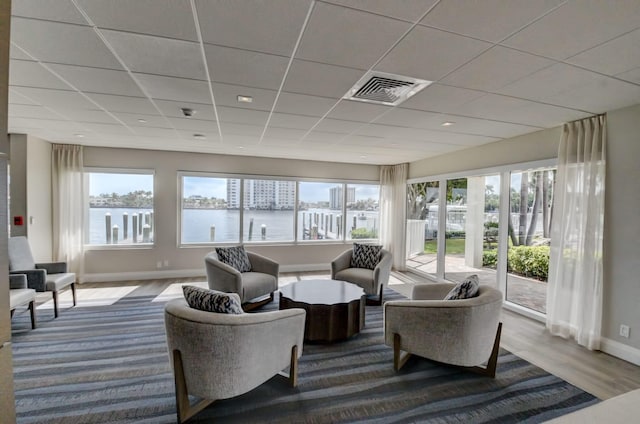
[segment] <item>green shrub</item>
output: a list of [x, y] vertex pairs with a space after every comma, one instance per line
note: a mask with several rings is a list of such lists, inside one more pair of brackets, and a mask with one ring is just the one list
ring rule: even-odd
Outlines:
[[549, 258], [550, 249], [549, 246], [519, 246], [509, 249], [507, 266], [509, 271], [529, 277], [533, 277], [546, 281], [548, 276]]
[[378, 237], [377, 231], [373, 229], [369, 230], [365, 228], [355, 228], [357, 229], [351, 231], [351, 238], [354, 239], [374, 239]]
[[483, 267], [493, 268], [493, 269], [497, 268], [497, 264], [498, 256], [497, 249], [493, 249], [491, 250], [487, 250], [483, 251], [483, 255], [482, 262]]

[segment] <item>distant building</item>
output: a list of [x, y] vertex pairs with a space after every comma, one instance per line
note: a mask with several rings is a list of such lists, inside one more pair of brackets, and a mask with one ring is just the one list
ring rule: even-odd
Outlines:
[[[293, 209], [295, 202], [295, 181], [255, 180], [245, 180], [243, 200], [244, 200], [244, 206], [251, 209]], [[235, 209], [240, 207], [240, 180], [230, 179], [227, 182], [227, 193], [228, 207]]]
[[[342, 205], [343, 195], [342, 186], [337, 186], [330, 189], [330, 195], [329, 208], [338, 210], [342, 209]], [[347, 187], [347, 204], [355, 202], [355, 187]]]

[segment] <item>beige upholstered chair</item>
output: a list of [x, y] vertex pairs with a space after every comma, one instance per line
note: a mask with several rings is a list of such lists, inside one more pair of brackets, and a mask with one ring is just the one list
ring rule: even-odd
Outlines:
[[389, 280], [392, 264], [392, 254], [383, 248], [380, 253], [380, 259], [377, 265], [373, 270], [365, 268], [350, 268], [353, 249], [349, 249], [341, 254], [331, 262], [331, 279], [345, 281], [355, 284], [361, 287], [368, 296], [378, 296], [378, 300], [367, 300], [368, 304], [381, 305], [383, 298], [383, 291]]
[[75, 273], [71, 273], [67, 272], [67, 265], [65, 262], [45, 263], [35, 263], [27, 238], [23, 236], [9, 237], [8, 244], [9, 268], [10, 274], [25, 274], [28, 282], [28, 287], [34, 289], [38, 292], [50, 291], [52, 293], [54, 306], [54, 316], [58, 318], [58, 293], [63, 290], [71, 287], [74, 307], [76, 304], [76, 290], [75, 286], [76, 278]]
[[[385, 343], [394, 348], [394, 368], [398, 371], [412, 354], [436, 361], [463, 367], [475, 372], [494, 377], [498, 354], [501, 329], [500, 317], [503, 299], [502, 292], [488, 286], [480, 285], [478, 297], [459, 300], [442, 300], [455, 285], [448, 283], [424, 284], [414, 286], [411, 300], [401, 300], [385, 302], [384, 309]], [[402, 351], [408, 352], [403, 356]]]
[[23, 274], [13, 274], [9, 276], [10, 286], [10, 296], [9, 300], [10, 306], [10, 313], [12, 317], [16, 309], [21, 306], [27, 306], [30, 312], [31, 324], [32, 329], [36, 328], [35, 302], [36, 298], [36, 290], [28, 288], [27, 276]]
[[251, 252], [247, 252], [251, 266], [251, 271], [242, 273], [231, 266], [220, 261], [216, 252], [212, 251], [205, 258], [206, 269], [209, 288], [214, 290], [237, 293], [240, 297], [244, 310], [251, 310], [273, 301], [275, 292], [278, 287], [279, 264], [263, 256]]
[[[288, 378], [294, 388], [297, 384], [297, 362], [302, 353], [306, 311], [298, 309], [236, 315], [201, 311], [191, 308], [184, 299], [174, 299], [165, 305], [165, 322], [167, 343], [175, 379], [178, 422], [184, 422], [216, 400], [234, 397], [247, 392], [262, 384], [289, 366]], [[192, 406], [189, 401], [189, 394], [204, 399]]]

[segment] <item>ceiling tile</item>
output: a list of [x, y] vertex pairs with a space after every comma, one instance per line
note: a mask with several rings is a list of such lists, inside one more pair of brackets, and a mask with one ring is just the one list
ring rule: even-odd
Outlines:
[[70, 65], [47, 64], [50, 68], [80, 91], [87, 92], [108, 94], [125, 95], [139, 97], [144, 97], [143, 93], [127, 72], [107, 69], [92, 68]]
[[116, 124], [120, 124], [119, 122], [107, 113], [101, 110], [91, 109], [82, 109], [62, 107], [58, 107], [54, 110], [67, 118], [77, 122], [90, 122], [95, 123]]
[[429, 85], [423, 90], [411, 97], [397, 107], [422, 110], [427, 111], [432, 111], [455, 112], [459, 106], [487, 94], [479, 91], [443, 85], [436, 83]]
[[74, 91], [56, 90], [52, 90], [39, 88], [17, 87], [13, 87], [13, 90], [22, 95], [45, 106], [60, 107], [66, 107], [82, 109], [88, 109], [95, 108], [95, 105], [78, 93]]
[[580, 87], [549, 97], [548, 101], [551, 103], [571, 108], [585, 110], [594, 113], [602, 113], [624, 107], [635, 105], [640, 103], [640, 85], [632, 84], [608, 77], [599, 75], [595, 80], [587, 83]]
[[169, 117], [167, 119], [170, 125], [177, 129], [181, 130], [196, 131], [218, 132], [218, 125], [216, 121], [206, 120], [202, 120], [190, 118], [183, 118]]
[[640, 26], [640, 3], [636, 0], [620, 0], [615, 2], [615, 6], [606, 1], [568, 1], [557, 9], [528, 26], [506, 40], [503, 44], [532, 53], [562, 60], [599, 45]]
[[[293, 149], [297, 148], [298, 144], [299, 143], [297, 139], [286, 139], [288, 138], [273, 136], [275, 137], [264, 137], [259, 145], [263, 146], [267, 146], [282, 147], [288, 149]], [[280, 157], [287, 157], [284, 155]]]
[[209, 86], [207, 82], [187, 79], [135, 73], [134, 76], [139, 82], [145, 91], [151, 98], [164, 100], [183, 101], [188, 101], [198, 103], [204, 103], [211, 102], [211, 98], [209, 90]]
[[253, 110], [239, 108], [225, 107], [217, 107], [218, 115], [220, 120], [223, 133], [224, 134], [226, 123], [234, 123], [264, 126], [268, 117], [268, 112]]
[[546, 67], [553, 65], [554, 61], [503, 47], [495, 46], [447, 76], [440, 81], [453, 86], [488, 91], [493, 91]]
[[34, 105], [38, 105], [38, 102], [37, 102], [26, 97], [18, 93], [10, 87], [9, 89], [8, 98], [8, 103], [11, 104], [19, 104]]
[[214, 109], [210, 102], [207, 104], [188, 102], [161, 100], [154, 100], [154, 102], [163, 115], [170, 117], [176, 117], [183, 118], [184, 115], [181, 109], [184, 108], [189, 108], [196, 113], [194, 113], [193, 117], [200, 120], [216, 120]]
[[307, 130], [311, 128], [318, 122], [318, 118], [299, 115], [278, 113], [273, 113], [270, 120], [269, 125], [275, 127], [290, 128], [294, 128]]
[[393, 48], [375, 68], [380, 71], [398, 74], [410, 77], [425, 79], [431, 81], [437, 81], [463, 64], [472, 59], [491, 46], [491, 44], [481, 41], [430, 28], [417, 26], [397, 45]]
[[48, 130], [59, 130], [59, 129], [68, 131], [70, 129], [76, 132], [81, 132], [87, 130], [85, 125], [66, 120], [60, 119], [53, 120], [47, 119], [16, 118], [11, 119], [12, 127], [41, 128], [45, 128]]
[[460, 107], [457, 114], [474, 117], [489, 119], [498, 121], [515, 123], [546, 128], [550, 128], [564, 123], [589, 116], [591, 113], [534, 102], [516, 98], [492, 94], [488, 94], [480, 98], [470, 102]]
[[238, 124], [234, 123], [226, 122], [224, 124], [224, 135], [239, 135], [250, 136], [259, 138], [264, 130], [264, 125], [258, 125]]
[[290, 68], [283, 90], [288, 92], [306, 94], [329, 97], [338, 99], [348, 92], [357, 81], [363, 76], [363, 72], [355, 69], [298, 60], [294, 60]]
[[415, 22], [421, 18], [427, 10], [428, 10], [438, 1], [434, 0], [402, 0], [401, 4], [397, 2], [385, 0], [327, 0], [327, 2], [362, 10], [385, 16], [391, 17], [408, 21]]
[[[168, 119], [162, 116], [155, 115], [150, 115], [131, 113], [114, 112], [113, 115], [126, 124], [130, 126], [139, 126], [156, 127], [167, 128], [172, 126]], [[145, 122], [140, 122], [141, 119]]]
[[63, 119], [60, 115], [55, 113], [48, 108], [43, 106], [35, 105], [13, 104], [9, 104], [8, 111], [8, 115], [12, 117], [24, 118], [47, 119], [55, 119], [53, 120]]
[[618, 78], [635, 83], [640, 85], [640, 67], [628, 71], [617, 75], [615, 76], [618, 77]]
[[220, 1], [197, 0], [196, 4], [198, 12], [203, 41], [207, 43], [286, 56], [291, 55], [311, 3], [309, 0], [273, 0], [256, 2]]
[[121, 135], [133, 135], [134, 133], [127, 127], [120, 125], [115, 124], [113, 125], [109, 124], [95, 123], [83, 123], [82, 126], [88, 130], [93, 132], [106, 134]]
[[138, 126], [132, 126], [131, 129], [137, 135], [148, 137], [156, 137], [173, 139], [177, 139], [179, 136], [175, 130], [171, 128], [146, 127]]
[[11, 40], [40, 61], [47, 62], [70, 64], [117, 69], [122, 69], [118, 61], [99, 38], [91, 27], [82, 26], [46, 21], [17, 18], [12, 18], [11, 27]]
[[50, 72], [38, 62], [18, 60], [11, 60], [9, 66], [9, 84], [12, 86], [39, 87], [66, 90], [71, 90], [71, 88], [57, 77]]
[[203, 80], [207, 79], [201, 50], [198, 43], [180, 40], [176, 40], [152, 36], [104, 30], [103, 35], [129, 70], [136, 72]]
[[553, 99], [560, 100], [560, 103], [554, 103], [565, 106], [561, 100], [563, 94], [568, 93], [580, 88], [598, 81], [603, 77], [595, 73], [578, 68], [574, 66], [562, 64], [557, 64], [550, 67], [543, 69], [502, 88], [496, 91], [502, 94], [538, 101], [549, 102]]
[[87, 96], [97, 103], [103, 108], [111, 112], [137, 113], [144, 114], [151, 114], [149, 115], [157, 114], [157, 110], [149, 100], [145, 98], [112, 95], [106, 94], [100, 94], [88, 93]]
[[163, 0], [109, 0], [105, 1], [87, 0], [75, 0], [78, 4], [98, 27], [108, 29], [113, 29], [186, 40], [197, 41], [197, 37], [193, 15], [188, 1]]
[[343, 134], [349, 134], [355, 131], [359, 128], [366, 124], [359, 122], [343, 120], [324, 118], [313, 130], [331, 132]]
[[17, 0], [12, 2], [11, 14], [15, 16], [31, 18], [44, 20], [55, 21], [84, 25], [89, 25], [82, 15], [70, 0]]
[[376, 119], [375, 123], [392, 125], [419, 128], [423, 128], [430, 125], [432, 123], [441, 123], [440, 114], [430, 112], [407, 109], [395, 108], [384, 115]]
[[337, 100], [333, 98], [306, 95], [293, 93], [281, 92], [274, 110], [275, 112], [286, 113], [292, 113], [310, 116], [322, 117], [336, 104]]
[[481, 1], [455, 0], [449, 0], [445, 2], [441, 2], [422, 20], [422, 24], [431, 26], [448, 31], [492, 42], [498, 42], [529, 23], [561, 4], [565, 0], [540, 0], [536, 1], [524, 0], [485, 0]]
[[[212, 83], [213, 91], [216, 105], [236, 107], [259, 110], [270, 111], [278, 91], [273, 90], [269, 90], [252, 87], [241, 86], [230, 84]], [[244, 96], [248, 96], [252, 98], [252, 103], [241, 103], [237, 100], [239, 95]]]
[[10, 46], [10, 59], [12, 59], [34, 61], [34, 59], [28, 55], [20, 48], [15, 44], [12, 43]]
[[335, 143], [339, 141], [345, 137], [345, 134], [341, 134], [333, 132], [328, 132], [316, 130], [312, 131], [304, 138], [305, 143], [306, 142], [331, 143]]
[[592, 70], [613, 76], [640, 67], [640, 29], [638, 29], [572, 57], [566, 60], [567, 62]]
[[368, 70], [409, 28], [410, 24], [381, 16], [329, 4], [317, 2], [315, 6], [296, 55], [297, 58]]
[[267, 139], [273, 140], [277, 140], [281, 139], [288, 140], [289, 143], [292, 140], [300, 140], [307, 132], [307, 130], [302, 129], [286, 128], [282, 128], [269, 126], [267, 129], [264, 136], [263, 141]]
[[328, 116], [329, 117], [339, 119], [364, 122], [369, 122], [381, 115], [391, 110], [390, 106], [377, 105], [364, 102], [345, 100], [341, 100]]
[[184, 140], [188, 140], [192, 145], [190, 146], [186, 144], [180, 143], [180, 146], [184, 147], [188, 147], [185, 151], [202, 151], [198, 150], [203, 146], [217, 145], [218, 148], [221, 147], [220, 139], [219, 135], [217, 131], [207, 132], [198, 132], [206, 138], [204, 140], [200, 140], [193, 137], [194, 132], [185, 130], [177, 130], [178, 135]]
[[456, 115], [446, 114], [440, 116], [443, 122], [450, 122], [454, 125], [444, 127], [440, 124], [434, 125], [431, 129], [447, 132], [451, 132], [481, 135], [495, 137], [506, 138], [528, 133], [542, 129], [541, 127], [530, 126], [483, 119], [473, 118]]
[[235, 49], [207, 44], [205, 49], [211, 81], [275, 90], [279, 89], [289, 61], [286, 57]]

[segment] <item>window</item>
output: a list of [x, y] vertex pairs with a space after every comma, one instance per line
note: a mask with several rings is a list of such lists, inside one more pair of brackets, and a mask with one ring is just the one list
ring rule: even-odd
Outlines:
[[347, 230], [346, 235], [346, 240], [365, 239], [377, 239], [379, 230], [379, 185], [351, 184], [346, 184], [346, 226]]
[[[470, 274], [477, 274], [482, 284], [492, 285], [504, 292], [509, 307], [536, 318], [543, 317], [546, 305], [546, 280], [548, 271], [551, 216], [555, 170], [551, 168], [553, 161], [542, 161], [530, 164], [506, 166], [484, 174], [470, 173], [407, 183], [407, 253], [406, 264], [408, 269], [440, 279], [461, 281]], [[438, 209], [438, 203], [444, 204], [444, 210]], [[445, 192], [438, 191], [438, 187], [446, 188]]]
[[86, 242], [90, 245], [149, 245], [153, 243], [155, 231], [154, 223], [153, 194], [154, 175], [152, 171], [122, 170], [91, 170], [85, 174], [88, 181], [88, 198]]
[[344, 236], [343, 207], [343, 194], [344, 184], [340, 183], [312, 182], [299, 182], [299, 189], [298, 214], [298, 229], [297, 234], [298, 240], [342, 240]]
[[243, 241], [248, 242], [281, 241], [294, 241], [294, 214], [296, 181], [245, 179], [244, 183], [243, 197]]
[[285, 180], [267, 177], [263, 178], [238, 178], [191, 172], [181, 172], [180, 177], [182, 206], [181, 210], [180, 241], [181, 245], [198, 244], [240, 243], [281, 243], [342, 241], [356, 239], [376, 240], [378, 236], [379, 222], [379, 186], [375, 184], [349, 184], [341, 182]]
[[220, 178], [205, 176], [182, 175], [182, 203], [181, 226], [181, 244], [219, 242], [239, 242], [240, 204], [240, 179]]

